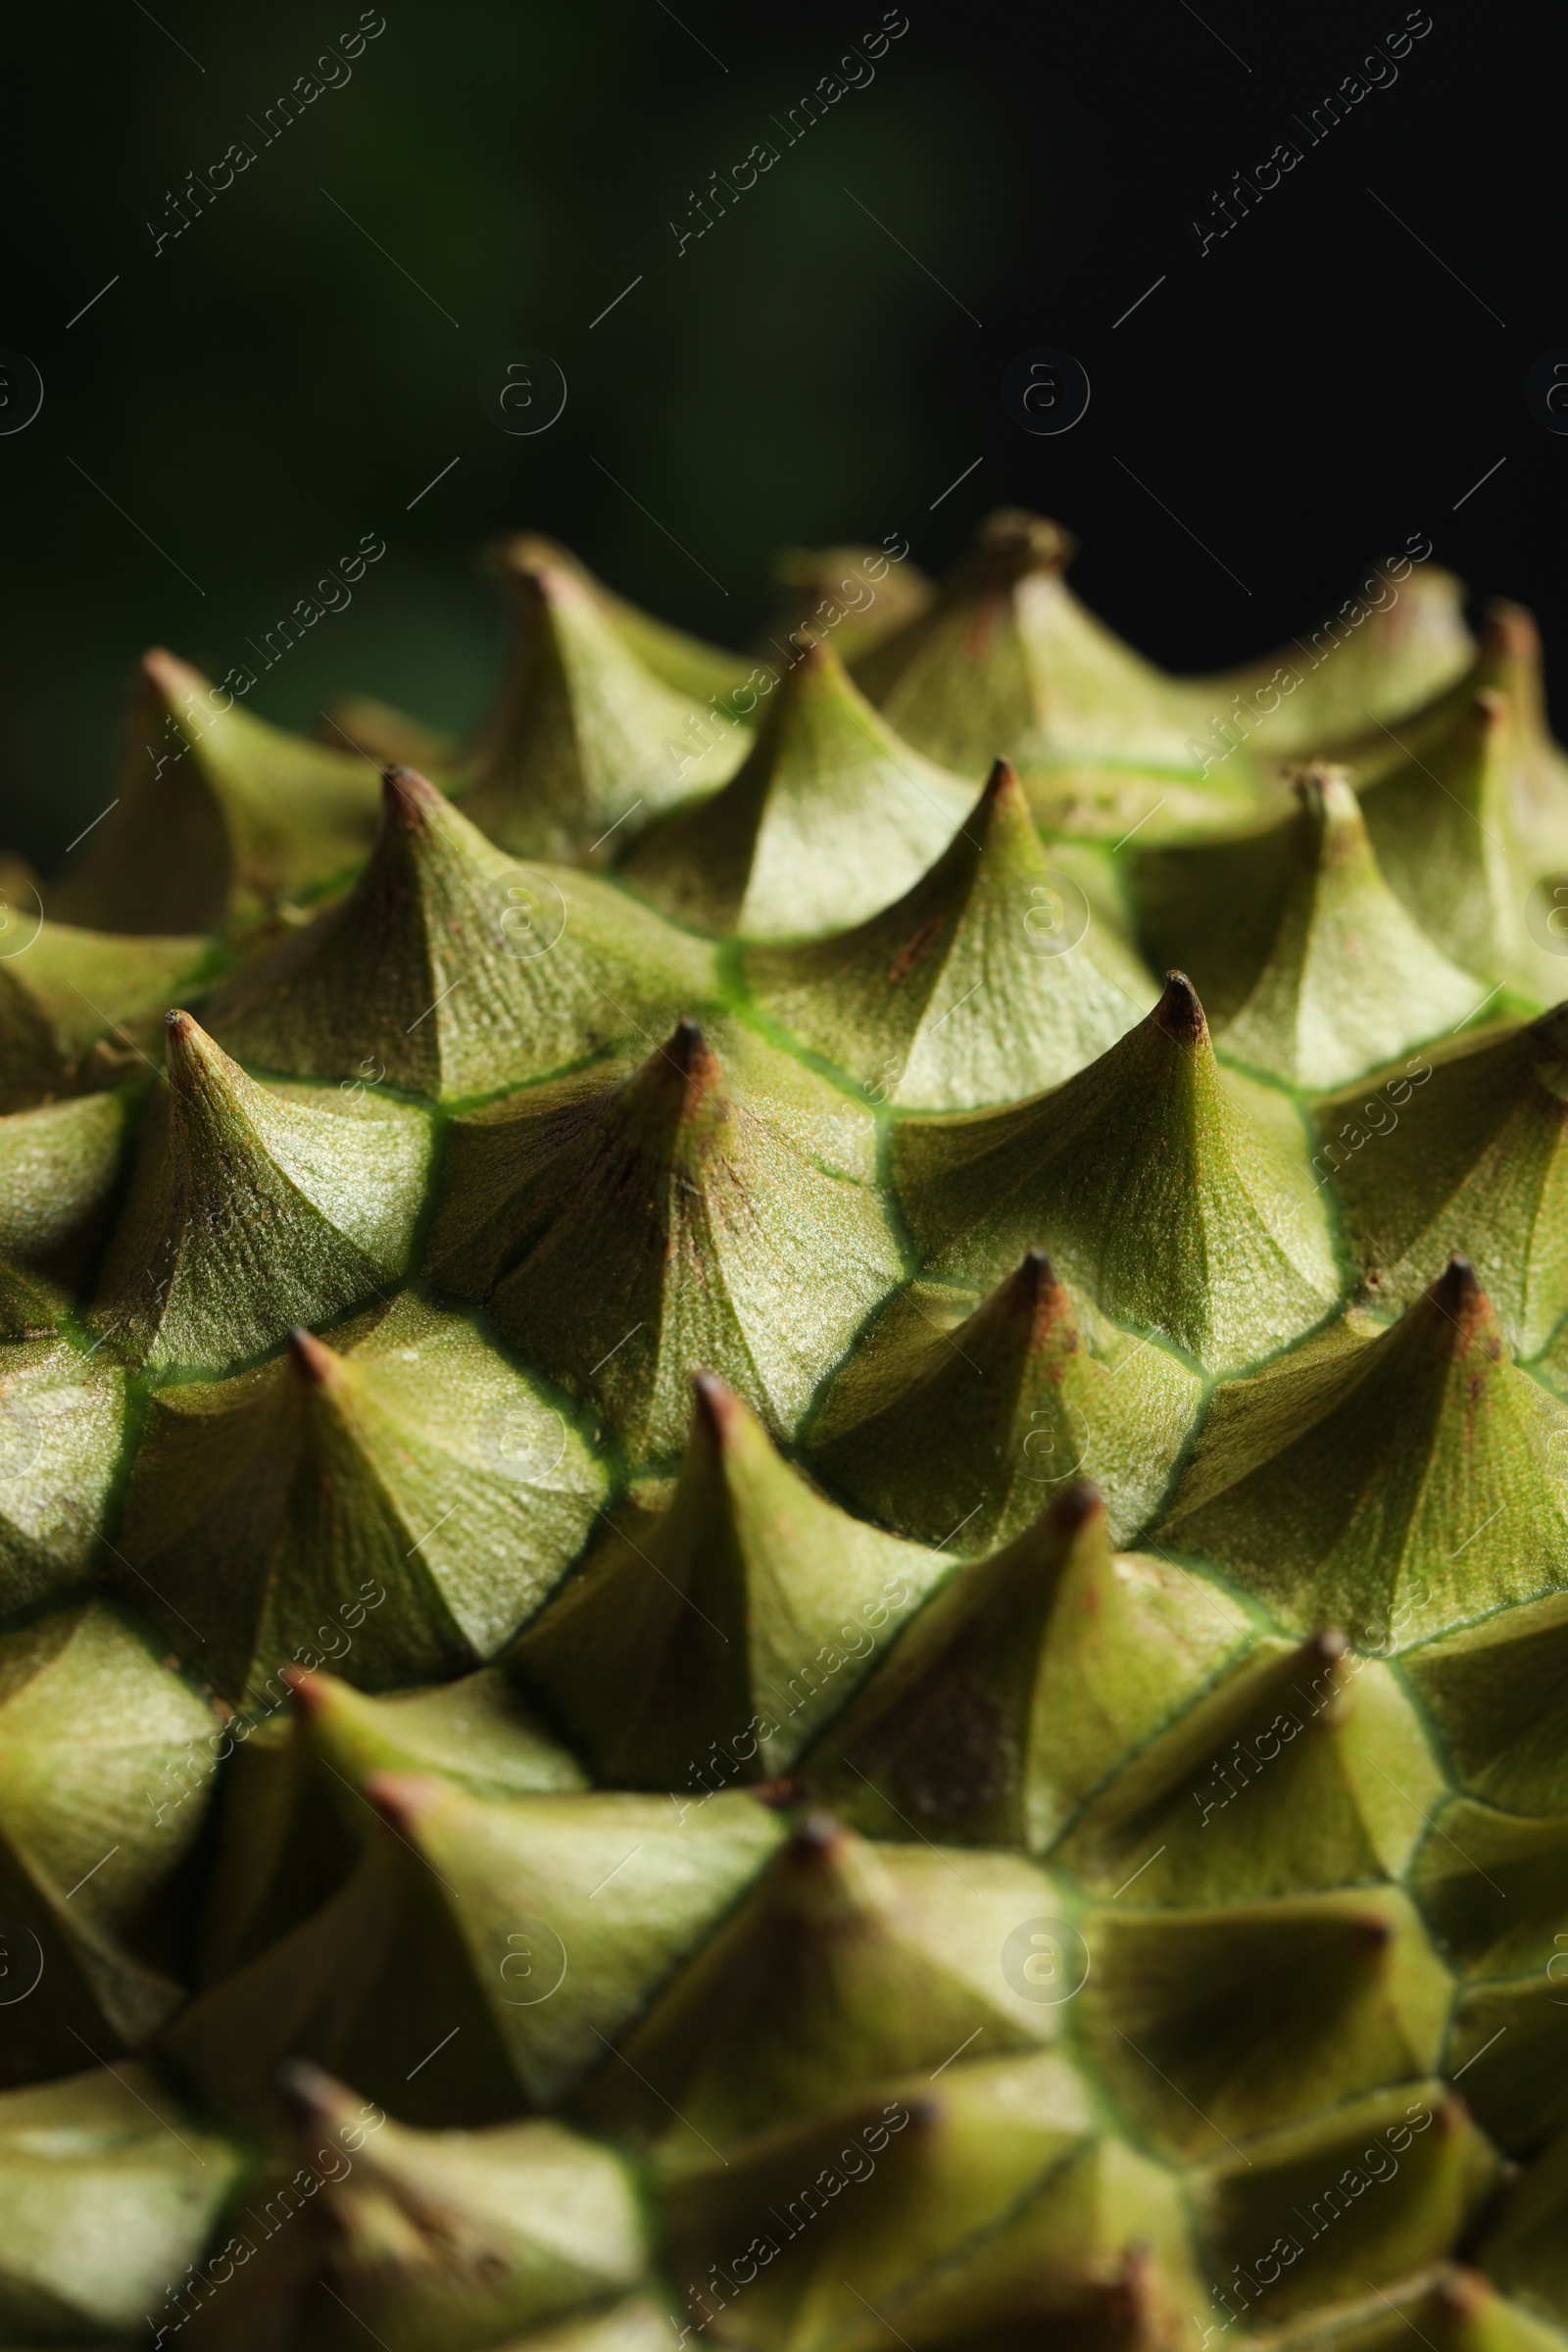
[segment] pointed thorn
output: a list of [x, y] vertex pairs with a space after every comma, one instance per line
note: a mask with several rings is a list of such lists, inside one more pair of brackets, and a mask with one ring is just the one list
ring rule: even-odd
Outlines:
[[1498, 599], [1491, 601], [1486, 608], [1481, 639], [1484, 656], [1534, 665], [1539, 661], [1541, 645], [1539, 628], [1534, 616], [1528, 610], [1508, 600]]
[[316, 1670], [308, 1670], [293, 1664], [286, 1664], [280, 1670], [280, 1676], [293, 1695], [299, 1715], [307, 1722], [313, 1721], [324, 1711], [330, 1699], [333, 1679]]
[[166, 1050], [166, 1077], [177, 1093], [192, 1094], [219, 1069], [232, 1069], [232, 1065], [188, 1010], [173, 1007], [165, 1016]]
[[793, 1831], [786, 1850], [796, 1859], [807, 1863], [824, 1860], [843, 1847], [847, 1834], [838, 1821], [826, 1811], [812, 1810]]
[[389, 765], [382, 770], [382, 799], [383, 816], [388, 827], [396, 826], [410, 833], [425, 831], [444, 802], [444, 796], [424, 777], [413, 768], [403, 765]]
[[995, 511], [981, 523], [973, 549], [987, 570], [1016, 579], [1038, 570], [1063, 570], [1076, 553], [1077, 544], [1071, 533], [1053, 520], [1018, 508], [1003, 508]]
[[1458, 2319], [1471, 2320], [1479, 2316], [1494, 2297], [1495, 2291], [1487, 2278], [1478, 2271], [1457, 2265], [1441, 2279], [1435, 2291], [1446, 2310]]
[[624, 1081], [619, 1092], [641, 1104], [645, 1114], [651, 1114], [656, 1128], [661, 1128], [673, 1117], [684, 1118], [710, 1090], [723, 1087], [723, 1074], [697, 1021], [687, 1016], [679, 1020], [664, 1039], [654, 1046], [642, 1063]]
[[144, 652], [139, 664], [142, 676], [167, 698], [172, 699], [182, 690], [190, 674], [189, 667], [168, 649], [162, 646], [154, 646]]
[[566, 551], [558, 543], [541, 534], [521, 531], [492, 543], [486, 551], [486, 559], [496, 568], [526, 576], [539, 570], [561, 566], [567, 560]]
[[485, 567], [495, 576], [509, 581], [520, 588], [546, 594], [570, 576], [574, 562], [565, 548], [539, 533], [518, 533], [490, 544], [483, 557]]
[[1302, 1672], [1311, 1672], [1315, 1664], [1322, 1668], [1339, 1668], [1349, 1655], [1349, 1642], [1337, 1625], [1325, 1625], [1319, 1632], [1308, 1636], [1296, 1655], [1300, 1661]]
[[1301, 767], [1286, 771], [1293, 791], [1304, 807], [1317, 807], [1328, 799], [1336, 786], [1348, 789], [1348, 777], [1346, 768], [1321, 760], [1313, 760]]
[[685, 1015], [676, 1024], [666, 1039], [657, 1047], [629, 1083], [636, 1086], [650, 1075], [662, 1082], [654, 1088], [654, 1098], [667, 1105], [677, 1081], [687, 1111], [710, 1089], [722, 1083], [722, 1073], [698, 1021]]
[[695, 1371], [691, 1376], [691, 1420], [715, 1453], [728, 1453], [745, 1433], [751, 1415], [727, 1381], [721, 1381], [716, 1371]]
[[312, 1387], [322, 1388], [335, 1382], [341, 1372], [341, 1360], [333, 1350], [305, 1329], [294, 1327], [286, 1335], [286, 1356], [291, 1369], [300, 1379]]
[[743, 1420], [745, 1409], [740, 1400], [720, 1377], [705, 1370], [694, 1374], [692, 1380], [695, 1419], [715, 1448], [721, 1450], [732, 1439]]
[[1351, 846], [1350, 838], [1362, 833], [1360, 804], [1345, 767], [1316, 761], [1291, 775], [1291, 782], [1309, 831], [1310, 853], [1319, 858], [1347, 855]]
[[1027, 800], [1015, 770], [1005, 759], [998, 757], [994, 761], [964, 827], [955, 839], [954, 849], [966, 840], [973, 846], [984, 846], [973, 842], [968, 828], [976, 826], [985, 827], [996, 821], [1004, 810], [1021, 812], [1030, 823]]
[[1105, 1518], [1105, 1505], [1100, 1491], [1090, 1480], [1076, 1480], [1053, 1500], [1046, 1514], [1047, 1523], [1054, 1533], [1071, 1540], [1092, 1523]]
[[1139, 2345], [1157, 2339], [1159, 2333], [1152, 2325], [1157, 2300], [1159, 2280], [1152, 2248], [1145, 2241], [1136, 2240], [1124, 2249], [1115, 2279], [1103, 2291], [1107, 2310], [1125, 2339]]
[[[614, 1089], [607, 1109], [608, 1130], [627, 1156], [627, 1167], [642, 1170], [692, 1154], [688, 1172], [710, 1162], [733, 1116], [723, 1070], [697, 1022], [683, 1018]], [[615, 1334], [616, 1345], [629, 1334]]]
[[421, 1816], [443, 1794], [441, 1784], [422, 1776], [392, 1772], [374, 1772], [364, 1782], [364, 1793], [392, 1829], [401, 1835], [416, 1831]]
[[1196, 990], [1186, 973], [1172, 968], [1165, 975], [1165, 989], [1159, 1003], [1148, 1018], [1174, 1042], [1197, 1045], [1206, 1037], [1206, 1019]]
[[1461, 1254], [1456, 1252], [1451, 1255], [1444, 1272], [1433, 1286], [1428, 1295], [1435, 1304], [1450, 1315], [1456, 1317], [1473, 1310], [1481, 1297], [1480, 1287], [1471, 1262]]
[[1032, 1310], [1042, 1299], [1051, 1296], [1057, 1287], [1053, 1267], [1047, 1253], [1037, 1248], [1031, 1248], [1026, 1252], [1011, 1277], [1007, 1278], [1014, 1301], [1025, 1310]]
[[314, 2126], [326, 2124], [347, 2105], [354, 2103], [354, 2094], [335, 2079], [310, 2060], [289, 2057], [276, 2068], [275, 2081], [297, 2122]]

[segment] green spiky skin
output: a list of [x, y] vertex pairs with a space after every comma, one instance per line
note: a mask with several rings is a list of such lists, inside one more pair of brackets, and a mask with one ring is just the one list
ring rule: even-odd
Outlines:
[[1472, 644], [1446, 576], [1420, 567], [1328, 656], [1200, 682], [1162, 677], [1075, 603], [1058, 526], [1006, 511], [940, 587], [876, 549], [790, 551], [780, 621], [757, 658], [712, 650], [625, 605], [548, 540], [501, 544], [517, 644], [493, 718], [466, 744], [364, 699], [337, 706], [332, 749], [288, 739], [150, 654], [120, 800], [0, 980], [0, 2348], [183, 2342], [223, 2352], [641, 2352], [705, 2339], [740, 2352], [1167, 2352], [1227, 2337], [1284, 2351], [1562, 2352], [1568, 2341], [1568, 1074], [1555, 936], [1535, 885], [1568, 863], [1568, 769], [1545, 730], [1532, 625], [1505, 606]]

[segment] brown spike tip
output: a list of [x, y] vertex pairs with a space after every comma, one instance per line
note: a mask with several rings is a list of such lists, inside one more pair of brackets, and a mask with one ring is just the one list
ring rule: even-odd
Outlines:
[[540, 534], [522, 533], [490, 544], [484, 560], [492, 576], [507, 582], [531, 601], [546, 602], [582, 585], [581, 569], [569, 550]]
[[276, 2070], [275, 2081], [296, 2122], [313, 2127], [328, 2125], [347, 2107], [357, 2103], [355, 2094], [323, 2070], [307, 2059], [291, 2058], [282, 2062]]
[[993, 511], [978, 527], [973, 552], [988, 572], [1015, 580], [1036, 571], [1064, 569], [1076, 553], [1077, 543], [1072, 534], [1054, 520], [1022, 509], [1006, 507]]
[[1189, 977], [1179, 969], [1170, 969], [1165, 976], [1165, 988], [1159, 1002], [1149, 1016], [1150, 1021], [1174, 1042], [1195, 1047], [1206, 1038], [1207, 1027], [1202, 1005]]
[[1316, 813], [1326, 809], [1341, 813], [1354, 805], [1347, 769], [1326, 761], [1314, 760], [1299, 768], [1288, 771], [1291, 787], [1303, 808]]
[[1481, 2315], [1495, 2295], [1495, 2289], [1484, 2275], [1470, 2268], [1455, 2266], [1439, 2280], [1435, 2292], [1444, 2309], [1458, 2320], [1473, 2320]]
[[994, 760], [976, 807], [976, 815], [988, 813], [1008, 794], [1021, 794], [1022, 790], [1015, 768], [1005, 758], [999, 756]]
[[426, 831], [443, 804], [444, 796], [419, 772], [406, 765], [390, 765], [382, 769], [382, 807], [385, 823], [411, 833]]
[[696, 1372], [692, 1379], [694, 1414], [698, 1424], [715, 1446], [721, 1448], [730, 1441], [743, 1419], [745, 1408], [727, 1385], [719, 1376], [705, 1370]]
[[445, 1793], [440, 1783], [423, 1776], [392, 1772], [374, 1772], [364, 1783], [364, 1793], [390, 1828], [401, 1837], [416, 1830], [422, 1816]]
[[1065, 1488], [1052, 1502], [1046, 1514], [1047, 1523], [1054, 1532], [1067, 1539], [1074, 1538], [1093, 1522], [1104, 1522], [1106, 1514], [1105, 1504], [1099, 1489], [1089, 1480], [1076, 1480]]
[[529, 531], [512, 534], [492, 542], [485, 552], [485, 561], [495, 570], [525, 578], [547, 569], [570, 568], [574, 561], [567, 549], [544, 534]]
[[330, 1699], [332, 1683], [330, 1678], [316, 1670], [309, 1670], [294, 1664], [286, 1664], [280, 1670], [280, 1677], [291, 1691], [299, 1714], [307, 1722], [315, 1720], [324, 1711]]
[[1013, 1303], [1026, 1312], [1030, 1312], [1044, 1300], [1051, 1298], [1058, 1288], [1052, 1264], [1046, 1252], [1036, 1247], [1026, 1251], [1012, 1275], [1006, 1278], [1006, 1286]]
[[139, 666], [143, 678], [162, 694], [172, 699], [183, 689], [190, 674], [186, 665], [170, 649], [155, 645], [144, 652]]
[[649, 1108], [658, 1105], [657, 1116], [662, 1121], [677, 1109], [682, 1117], [694, 1110], [702, 1098], [723, 1085], [723, 1074], [698, 1021], [687, 1015], [678, 1020], [666, 1039], [657, 1046], [627, 1084], [639, 1091]]
[[1425, 1294], [1431, 1304], [1463, 1329], [1473, 1323], [1487, 1305], [1471, 1260], [1456, 1251], [1450, 1257], [1443, 1273]]
[[193, 1096], [220, 1070], [233, 1066], [188, 1010], [175, 1007], [165, 1014], [166, 1075], [171, 1088], [178, 1095]]
[[1102, 2290], [1105, 2311], [1119, 2334], [1130, 2347], [1150, 2346], [1170, 2339], [1171, 2329], [1159, 2326], [1162, 2284], [1152, 2248], [1141, 2239], [1124, 2248], [1115, 2278]]
[[286, 1359], [292, 1372], [312, 1388], [324, 1388], [334, 1384], [341, 1376], [342, 1360], [333, 1350], [307, 1330], [296, 1326], [288, 1331], [285, 1342]]
[[1507, 599], [1496, 599], [1489, 602], [1485, 609], [1482, 636], [1483, 654], [1535, 663], [1540, 658], [1541, 643], [1539, 627], [1533, 614], [1525, 608]]
[[787, 1850], [795, 1859], [804, 1863], [814, 1863], [827, 1860], [843, 1846], [847, 1834], [834, 1816], [820, 1809], [811, 1811], [794, 1828]]

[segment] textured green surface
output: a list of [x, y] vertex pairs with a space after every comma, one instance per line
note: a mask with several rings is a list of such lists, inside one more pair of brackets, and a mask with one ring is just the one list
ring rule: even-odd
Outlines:
[[665, 630], [538, 538], [500, 548], [518, 636], [494, 718], [468, 746], [360, 701], [337, 720], [389, 773], [252, 722], [168, 655], [148, 656], [122, 795], [0, 986], [0, 2344], [321, 2352], [632, 2352], [708, 2339], [743, 2352], [1199, 2352], [1221, 2337], [1361, 2352], [1550, 2352], [1568, 2336], [1568, 1252], [1557, 941], [1537, 884], [1565, 859], [1568, 774], [1544, 728], [1529, 619], [1501, 607], [1473, 645], [1451, 580], [1423, 568], [1287, 694], [1274, 662], [1202, 682], [1162, 677], [1075, 603], [1057, 526], [1004, 513], [940, 590], [881, 561], [887, 596], [823, 616], [856, 549], [792, 555], [802, 635], [754, 662]]

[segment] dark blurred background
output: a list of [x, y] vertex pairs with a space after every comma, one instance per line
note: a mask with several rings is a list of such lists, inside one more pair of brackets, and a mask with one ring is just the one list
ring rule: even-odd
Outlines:
[[[1074, 585], [1113, 625], [1169, 667], [1207, 667], [1267, 648], [1350, 591], [1361, 565], [1423, 531], [1476, 593], [1519, 596], [1546, 626], [1558, 710], [1568, 716], [1568, 618], [1556, 551], [1568, 448], [1526, 413], [1525, 371], [1568, 336], [1557, 230], [1562, 33], [1544, 45], [1540, 16], [1432, 2], [1430, 30], [1317, 146], [1296, 122], [1407, 22], [1404, 6], [1263, 11], [1227, 0], [1009, 14], [906, 0], [908, 29], [794, 147], [774, 124], [885, 15], [880, 1], [748, 11], [709, 0], [381, 6], [386, 28], [269, 145], [265, 112], [361, 21], [357, 1], [277, 0], [264, 12], [210, 0], [110, 0], [87, 14], [30, 10], [9, 31], [13, 114], [0, 344], [34, 361], [46, 387], [37, 421], [0, 442], [6, 539], [0, 832], [48, 865], [113, 791], [118, 703], [136, 651], [159, 640], [220, 673], [366, 531], [390, 552], [258, 689], [251, 707], [305, 727], [337, 689], [374, 691], [446, 724], [473, 716], [495, 670], [498, 622], [470, 551], [502, 525], [536, 525], [569, 541], [614, 587], [696, 630], [739, 643], [768, 606], [767, 558], [780, 543], [905, 532], [919, 563], [940, 570], [989, 506], [1014, 500], [1060, 515], [1084, 543]], [[1055, 439], [1027, 436], [1004, 413], [999, 382], [1016, 353], [1043, 344], [1075, 352], [1094, 384], [1084, 421]], [[570, 388], [561, 421], [535, 438], [507, 438], [480, 412], [484, 364], [521, 345], [555, 355]], [[1189, 221], [1288, 137], [1303, 160], [1201, 258]], [[675, 250], [693, 195], [769, 138], [781, 160], [703, 237]], [[204, 179], [236, 139], [257, 159], [154, 254], [189, 172]]]

